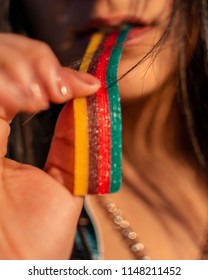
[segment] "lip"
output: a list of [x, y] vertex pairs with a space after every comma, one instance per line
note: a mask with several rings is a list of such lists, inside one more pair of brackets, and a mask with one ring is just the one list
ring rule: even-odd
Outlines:
[[137, 17], [131, 16], [113, 16], [111, 17], [100, 17], [92, 19], [88, 24], [90, 26], [100, 27], [105, 26], [109, 26], [113, 27], [114, 26], [118, 26], [126, 22], [127, 22], [130, 24], [144, 25], [148, 25], [150, 24], [146, 22], [142, 19]]
[[129, 32], [126, 40], [124, 46], [125, 48], [130, 47], [136, 45], [137, 45], [144, 40], [144, 37], [150, 33], [155, 27], [156, 26], [150, 25], [146, 25], [148, 26], [134, 27], [129, 31]]
[[91, 34], [98, 31], [102, 31], [106, 33], [110, 33], [116, 30], [121, 30], [122, 26], [127, 25], [133, 26], [132, 27], [130, 31], [129, 30], [128, 36], [124, 44], [124, 48], [132, 47], [139, 44], [140, 42], [146, 38], [144, 37], [155, 28], [156, 24], [155, 22], [147, 22], [140, 18], [136, 18], [131, 16], [112, 16], [110, 17], [99, 17], [93, 18], [84, 25], [77, 33], [78, 37], [81, 36], [86, 36], [87, 34]]
[[121, 26], [127, 24], [132, 26], [132, 29], [129, 31], [127, 39], [125, 42], [124, 46], [125, 48], [133, 46], [139, 44], [144, 38], [155, 26], [156, 25], [152, 22], [148, 22], [143, 20], [142, 18], [130, 16], [121, 16], [116, 15], [118, 16], [106, 17], [99, 17], [93, 18], [83, 26], [83, 28], [77, 33], [80, 35], [86, 34], [94, 32], [101, 30], [108, 33], [121, 28]]
[[129, 24], [136, 27], [146, 27], [151, 25], [150, 23], [146, 22], [140, 18], [138, 18], [131, 16], [113, 16], [111, 17], [99, 17], [93, 18], [82, 27], [79, 31], [81, 33], [92, 31], [118, 29], [123, 25], [125, 24]]

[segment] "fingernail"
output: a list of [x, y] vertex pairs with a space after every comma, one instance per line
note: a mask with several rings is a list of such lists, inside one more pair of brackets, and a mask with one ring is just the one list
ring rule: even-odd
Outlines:
[[63, 97], [70, 98], [72, 97], [71, 93], [68, 86], [65, 81], [63, 77], [62, 78], [61, 74], [57, 74], [56, 80], [58, 87], [59, 92]]
[[92, 88], [99, 89], [101, 85], [101, 83], [97, 78], [92, 75], [88, 73], [79, 72], [77, 71], [73, 71], [74, 76], [82, 82], [87, 86], [94, 87]]
[[36, 86], [32, 86], [32, 88], [28, 90], [29, 89], [25, 90], [20, 84], [13, 83], [9, 83], [8, 86], [8, 92], [10, 92], [14, 98], [15, 97], [16, 97], [16, 101], [19, 105], [21, 109], [25, 111], [30, 110], [44, 110], [49, 108], [49, 104], [47, 101], [39, 99], [40, 98], [38, 93], [37, 92], [37, 88]]
[[[74, 82], [76, 79], [76, 84], [78, 84], [85, 88], [85, 90], [89, 89], [89, 92], [95, 92], [100, 88], [101, 84], [99, 80], [93, 76], [87, 73], [82, 73], [71, 69], [63, 68], [56, 73], [56, 80], [55, 78], [56, 85], [55, 90], [58, 86], [58, 91], [60, 97], [60, 93], [64, 99], [67, 100], [71, 99], [73, 96], [71, 88], [71, 86], [73, 87]], [[69, 85], [69, 80], [73, 83]], [[69, 75], [70, 75], [72, 80], [69, 79]]]
[[32, 96], [33, 101], [32, 99], [31, 101], [37, 103], [35, 104], [39, 106], [44, 109], [45, 109], [49, 107], [49, 104], [47, 99], [43, 92], [43, 89], [42, 91], [40, 84], [36, 82], [32, 82], [29, 89]]

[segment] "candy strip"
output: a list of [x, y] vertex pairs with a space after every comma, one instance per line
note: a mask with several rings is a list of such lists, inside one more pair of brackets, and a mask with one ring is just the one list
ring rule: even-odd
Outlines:
[[109, 101], [109, 97], [107, 91], [107, 84], [106, 84], [108, 64], [112, 51], [117, 39], [118, 32], [114, 32], [106, 37], [103, 49], [103, 53], [101, 55], [97, 65], [97, 69], [95, 74], [97, 78], [101, 81], [102, 86], [97, 93], [98, 116], [99, 126], [99, 146], [98, 169], [98, 193], [101, 194], [110, 192], [111, 168], [111, 147], [112, 143], [111, 138], [111, 131], [110, 126], [111, 126]]
[[[90, 96], [87, 98], [88, 114], [88, 132], [90, 141], [89, 142], [89, 169], [88, 188], [88, 192], [89, 194], [98, 193], [98, 166], [99, 144], [99, 134], [98, 113], [97, 98], [97, 94]], [[99, 58], [99, 53], [98, 53], [100, 49], [103, 49], [103, 39], [100, 44], [98, 49], [92, 59], [90, 65], [87, 71], [95, 76], [96, 74], [96, 68]]]
[[109, 101], [110, 108], [111, 130], [111, 175], [110, 192], [116, 192], [120, 188], [121, 182], [121, 160], [122, 138], [121, 115], [120, 98], [117, 80], [117, 73], [118, 65], [121, 55], [123, 44], [126, 38], [128, 32], [130, 28], [128, 27], [122, 31], [119, 35], [116, 42], [116, 46], [113, 50], [112, 54], [110, 58], [108, 67], [107, 72], [107, 82]]
[[89, 144], [89, 164], [88, 185], [88, 192], [89, 194], [94, 193], [98, 193], [98, 156], [99, 152], [98, 125], [98, 108], [93, 104], [96, 104], [97, 100], [96, 94], [87, 98], [88, 113], [88, 117], [89, 139], [90, 139]]
[[[78, 98], [73, 101], [74, 118], [75, 130], [75, 165], [74, 178], [75, 176], [74, 185], [74, 195], [80, 195], [88, 193], [88, 172], [89, 160], [88, 151], [89, 147], [88, 128], [87, 105], [86, 98]], [[103, 34], [97, 34], [93, 36], [87, 49], [84, 57], [82, 62], [80, 66], [80, 71], [87, 72], [90, 62], [89, 58], [89, 54], [93, 55], [100, 43], [103, 37]]]
[[75, 124], [75, 154], [74, 187], [74, 195], [80, 195], [91, 194], [95, 193], [100, 194], [118, 191], [121, 184], [121, 117], [120, 100], [117, 82], [117, 70], [123, 44], [127, 34], [128, 28], [120, 33], [117, 31], [105, 36], [100, 33], [94, 34], [91, 39], [82, 63], [79, 70], [91, 73], [101, 80], [101, 87], [95, 95], [85, 98], [80, 98], [73, 101], [74, 116]]

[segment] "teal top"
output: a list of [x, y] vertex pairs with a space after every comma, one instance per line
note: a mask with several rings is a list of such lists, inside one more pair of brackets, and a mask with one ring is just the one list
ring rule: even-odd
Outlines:
[[94, 226], [87, 211], [85, 207], [83, 207], [78, 223], [76, 236], [75, 237], [75, 241], [73, 250], [71, 258], [73, 260], [96, 260], [100, 259], [100, 252], [99, 245]]

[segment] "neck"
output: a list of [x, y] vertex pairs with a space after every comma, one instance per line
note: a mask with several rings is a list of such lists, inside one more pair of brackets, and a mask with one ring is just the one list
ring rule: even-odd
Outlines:
[[122, 105], [123, 123], [123, 143], [125, 155], [131, 157], [135, 157], [135, 154], [139, 154], [139, 157], [151, 158], [172, 157], [170, 158], [182, 157], [186, 158], [190, 152], [190, 144], [188, 139], [184, 121], [177, 102], [176, 89], [170, 82], [169, 84], [163, 86], [159, 91], [147, 96], [140, 97], [132, 102], [126, 102]]
[[[133, 102], [126, 102], [122, 105], [123, 123], [123, 185], [130, 187], [141, 201], [139, 202], [154, 206], [148, 210], [155, 209], [159, 210], [160, 216], [160, 220], [163, 221], [166, 227], [170, 226], [176, 237], [183, 224], [187, 225], [187, 232], [191, 232], [192, 236], [190, 239], [200, 236], [196, 244], [200, 244], [202, 236], [196, 225], [201, 224], [201, 228], [205, 229], [207, 208], [207, 197], [205, 194], [205, 182], [191, 157], [192, 151], [182, 114], [176, 99], [176, 89], [170, 83], [153, 94], [148, 96], [144, 96]], [[192, 205], [190, 212], [185, 211]], [[195, 218], [193, 223], [191, 217], [194, 216]], [[176, 222], [170, 223], [170, 219]], [[182, 225], [179, 221], [183, 221]]]

